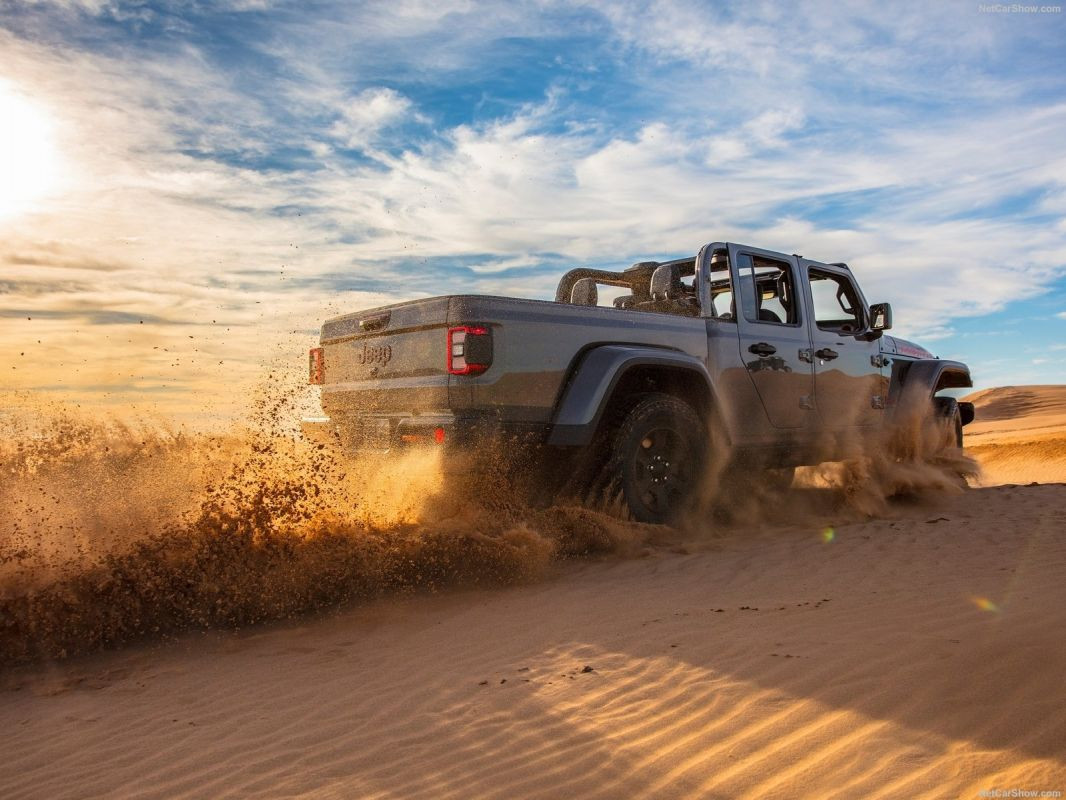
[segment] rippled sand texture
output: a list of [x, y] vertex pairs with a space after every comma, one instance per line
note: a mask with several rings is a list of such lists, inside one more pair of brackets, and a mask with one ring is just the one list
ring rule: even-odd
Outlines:
[[130, 650], [14, 676], [0, 704], [0, 792], [6, 797], [158, 796], [469, 797], [975, 797], [980, 789], [1066, 787], [1066, 703], [1061, 680], [1066, 668], [1065, 487], [977, 489], [936, 508], [908, 508], [893, 519], [840, 526], [829, 543], [819, 531], [738, 532], [688, 554], [657, 550], [642, 559], [586, 564], [535, 586], [382, 602], [306, 623]]
[[[801, 482], [785, 496], [735, 498], [742, 511], [675, 534], [574, 509], [463, 513], [417, 506], [434, 492], [435, 471], [427, 468], [421, 493], [392, 505], [392, 478], [376, 488], [382, 498], [322, 515], [306, 504], [308, 473], [334, 501], [365, 478], [300, 450], [228, 442], [219, 461], [195, 446], [161, 445], [191, 487], [206, 475], [218, 499], [164, 509], [181, 522], [163, 525], [145, 510], [135, 517], [150, 534], [130, 540], [104, 523], [69, 552], [56, 531], [47, 559], [26, 539], [0, 572], [6, 592], [0, 634], [10, 660], [0, 677], [0, 797], [618, 797], [816, 798], [976, 797], [982, 789], [1066, 790], [1066, 536], [1066, 486], [1042, 449], [1024, 445], [1012, 469], [1046, 485], [986, 486], [962, 492], [933, 484], [857, 506], [847, 500], [866, 474], [843, 468], [844, 484]], [[138, 438], [121, 473], [97, 464], [94, 483], [136, 474], [150, 440]], [[1001, 443], [977, 427], [975, 452], [991, 484]], [[1046, 414], [1015, 408], [1003, 423], [1051, 429]], [[71, 486], [58, 460], [34, 486]], [[61, 658], [55, 644], [112, 648], [94, 655]], [[913, 483], [926, 471], [895, 466], [881, 476]], [[36, 494], [24, 492], [17, 521], [25, 534]], [[61, 498], [61, 512], [85, 530], [87, 516]], [[107, 643], [91, 638], [102, 629], [116, 632]]]

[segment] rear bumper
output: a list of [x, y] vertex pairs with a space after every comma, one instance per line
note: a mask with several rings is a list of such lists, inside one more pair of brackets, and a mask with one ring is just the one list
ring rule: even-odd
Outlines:
[[305, 438], [313, 442], [338, 444], [345, 449], [355, 451], [384, 452], [419, 446], [471, 449], [504, 445], [511, 446], [524, 446], [540, 444], [546, 439], [548, 427], [542, 424], [511, 423], [485, 416], [459, 416], [447, 413], [397, 416], [371, 415], [307, 418], [301, 421], [301, 429]]

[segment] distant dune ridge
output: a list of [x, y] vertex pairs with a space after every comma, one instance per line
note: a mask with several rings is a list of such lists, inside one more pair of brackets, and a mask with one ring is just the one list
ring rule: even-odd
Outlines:
[[993, 388], [974, 393], [965, 398], [974, 403], [977, 416], [975, 422], [966, 428], [966, 448], [982, 466], [980, 485], [1041, 482], [1066, 482], [1066, 387], [1050, 385]]
[[[882, 514], [864, 515], [825, 488], [798, 488], [766, 507], [762, 524], [709, 522], [702, 531], [676, 536], [650, 528], [612, 531], [594, 514], [551, 512], [508, 531], [513, 546], [544, 543], [537, 526], [579, 553], [589, 550], [578, 540], [599, 525], [600, 557], [552, 562], [508, 588], [405, 593], [278, 623], [137, 644], [110, 653], [0, 670], [0, 798], [149, 797], [467, 798], [478, 797], [834, 798], [977, 797], [982, 790], [1066, 791], [1066, 535], [1066, 387], [1002, 387], [972, 394], [979, 420], [967, 428], [967, 448], [984, 470], [968, 492], [917, 491], [895, 499]], [[285, 561], [282, 539], [265, 539], [273, 550], [258, 555], [253, 536], [246, 552], [293, 586], [309, 559]], [[446, 569], [457, 554], [419, 544], [400, 553], [405, 570]], [[175, 586], [157, 558], [150, 597], [163, 598]], [[481, 530], [462, 534], [485, 555], [497, 541]], [[389, 522], [412, 541], [417, 532], [406, 522]], [[128, 457], [131, 470], [148, 458], [137, 449]], [[178, 466], [201, 463], [181, 448]]]
[[1033, 417], [1042, 417], [1048, 415], [1066, 415], [1066, 388], [1055, 385], [1035, 385], [1033, 386], [1011, 386], [988, 389], [972, 393], [963, 399], [975, 404], [980, 410], [980, 420], [992, 421], [1008, 419], [1031, 421]]

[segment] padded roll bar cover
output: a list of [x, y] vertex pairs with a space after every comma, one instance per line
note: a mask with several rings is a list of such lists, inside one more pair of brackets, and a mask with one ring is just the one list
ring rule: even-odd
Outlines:
[[574, 284], [584, 278], [593, 278], [599, 283], [622, 287], [630, 287], [630, 281], [623, 277], [622, 273], [581, 267], [570, 270], [562, 276], [557, 288], [555, 302], [564, 303], [570, 303]]
[[578, 280], [574, 283], [571, 293], [570, 301], [572, 304], [586, 306], [596, 306], [598, 303], [598, 292], [596, 279], [591, 277], [586, 277]]

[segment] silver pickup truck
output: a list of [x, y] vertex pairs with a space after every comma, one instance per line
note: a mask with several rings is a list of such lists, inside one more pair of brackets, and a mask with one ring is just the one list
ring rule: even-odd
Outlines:
[[953, 426], [955, 445], [962, 446], [962, 427], [973, 419], [973, 407], [942, 395], [943, 390], [972, 386], [969, 370], [963, 363], [938, 359], [920, 346], [888, 335], [893, 316], [888, 303], [868, 305], [849, 267], [732, 243], [707, 243], [695, 257], [637, 264], [618, 271], [576, 268], [562, 276], [554, 301], [471, 295], [435, 297], [346, 314], [324, 322], [319, 346], [310, 351], [310, 383], [320, 385], [323, 417], [304, 421], [305, 432], [329, 435], [346, 448], [386, 451], [409, 446], [456, 448], [467, 452], [524, 454], [549, 472], [609, 490], [633, 519], [666, 523], [677, 517], [712, 452], [729, 452], [731, 460], [785, 485], [796, 466], [838, 459], [865, 434], [896, 421], [902, 408], [920, 408]]

